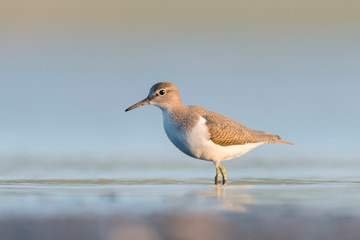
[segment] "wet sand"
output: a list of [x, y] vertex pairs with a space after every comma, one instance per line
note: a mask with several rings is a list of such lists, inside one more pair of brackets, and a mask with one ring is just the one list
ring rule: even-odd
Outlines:
[[271, 168], [257, 163], [247, 168], [229, 168], [230, 179], [227, 186], [214, 186], [209, 175], [213, 172], [201, 167], [197, 168], [164, 167], [160, 169], [134, 168], [120, 168], [102, 169], [96, 165], [85, 171], [82, 164], [74, 166], [52, 166], [48, 169], [22, 170], [4, 171], [0, 183], [0, 240], [120, 240], [124, 239], [159, 240], [208, 240], [236, 240], [240, 239], [293, 240], [323, 239], [330, 240], [360, 240], [360, 181], [355, 163], [341, 168], [337, 165], [329, 167], [330, 164], [306, 167], [301, 163], [300, 167], [292, 168], [281, 163]]
[[80, 239], [97, 240], [141, 239], [146, 240], [177, 239], [199, 240], [212, 239], [216, 240], [223, 239], [233, 240], [242, 239], [293, 240], [323, 239], [332, 240], [350, 240], [360, 239], [360, 217], [349, 214], [344, 215], [328, 213], [322, 214], [318, 212], [309, 212], [287, 206], [250, 206], [246, 213], [225, 211], [219, 212], [184, 212], [180, 211], [162, 212], [157, 212], [149, 215], [129, 214], [102, 215], [76, 216], [64, 218], [45, 218], [41, 219], [31, 218], [14, 218], [0, 221], [0, 239], [13, 240], [23, 239], [32, 240], [76, 240]]
[[[301, 240], [316, 239], [339, 240], [360, 240], [360, 216], [356, 201], [358, 196], [354, 193], [358, 190], [357, 183], [352, 182], [328, 183], [312, 181], [269, 180], [253, 179], [238, 183], [234, 182], [227, 186], [215, 186], [207, 184], [191, 184], [187, 182], [175, 181], [166, 183], [153, 180], [148, 184], [133, 182], [121, 182], [114, 180], [64, 181], [51, 180], [22, 183], [18, 180], [14, 186], [8, 181], [1, 188], [3, 194], [0, 221], [0, 240], [83, 240], [116, 240], [131, 239], [154, 240], [176, 239], [183, 240], [231, 239]], [[342, 198], [338, 197], [341, 190]]]

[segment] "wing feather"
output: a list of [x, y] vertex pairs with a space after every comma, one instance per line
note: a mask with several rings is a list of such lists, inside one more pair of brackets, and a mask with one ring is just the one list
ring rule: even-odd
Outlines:
[[272, 134], [250, 129], [231, 119], [219, 114], [212, 112], [206, 110], [199, 107], [194, 106], [189, 106], [207, 120], [206, 124], [210, 133], [210, 138], [214, 143], [222, 146], [239, 145], [243, 145], [249, 143], [257, 143], [261, 142], [266, 143], [273, 143], [281, 141], [279, 136]]

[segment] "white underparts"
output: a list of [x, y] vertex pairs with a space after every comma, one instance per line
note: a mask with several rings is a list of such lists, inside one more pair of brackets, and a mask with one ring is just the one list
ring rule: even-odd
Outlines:
[[214, 143], [210, 139], [210, 134], [206, 125], [206, 119], [200, 116], [197, 123], [190, 131], [186, 132], [180, 130], [172, 120], [169, 114], [165, 111], [163, 111], [164, 128], [169, 138], [173, 144], [183, 152], [188, 155], [192, 157], [204, 160], [212, 161], [218, 166], [221, 161], [232, 159], [240, 156], [260, 145], [264, 143], [252, 143], [241, 145], [222, 146]]

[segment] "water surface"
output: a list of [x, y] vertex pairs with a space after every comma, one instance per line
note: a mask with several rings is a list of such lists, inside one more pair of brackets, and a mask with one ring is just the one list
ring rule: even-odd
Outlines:
[[312, 214], [316, 213], [321, 214], [326, 213], [359, 215], [360, 211], [358, 203], [360, 199], [360, 177], [357, 176], [356, 163], [338, 164], [338, 162], [294, 162], [285, 164], [281, 161], [273, 161], [266, 164], [261, 160], [250, 163], [226, 163], [229, 180], [228, 185], [213, 185], [214, 167], [208, 163], [194, 163], [190, 161], [184, 165], [170, 164], [160, 164], [156, 161], [149, 161], [136, 164], [129, 164], [107, 161], [90, 161], [86, 164], [81, 161], [63, 161], [33, 164], [3, 163], [2, 174], [0, 178], [0, 216], [4, 218], [25, 216], [30, 217], [54, 217], [87, 216], [96, 214], [107, 215], [128, 213], [146, 215], [171, 211], [196, 212], [228, 212], [247, 213], [251, 209], [262, 206], [285, 207], [292, 207]]

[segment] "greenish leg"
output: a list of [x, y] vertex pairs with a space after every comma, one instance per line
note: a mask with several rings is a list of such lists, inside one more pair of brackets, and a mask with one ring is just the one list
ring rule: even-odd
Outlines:
[[219, 167], [216, 167], [216, 172], [215, 181], [215, 185], [219, 184], [221, 179], [220, 172], [220, 171]]
[[219, 168], [221, 172], [223, 180], [223, 185], [225, 185], [227, 181], [226, 173], [225, 168], [221, 165], [219, 165]]

